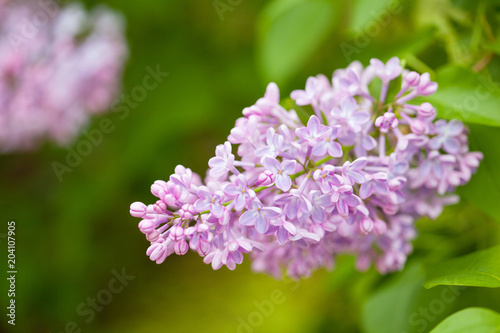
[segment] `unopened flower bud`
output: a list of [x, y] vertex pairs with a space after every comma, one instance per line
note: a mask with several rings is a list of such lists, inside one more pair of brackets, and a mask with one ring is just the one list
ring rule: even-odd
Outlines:
[[186, 241], [178, 241], [174, 246], [174, 252], [178, 255], [182, 255], [186, 254], [189, 248], [189, 247]]
[[184, 232], [184, 228], [183, 228], [179, 226], [172, 226], [169, 233], [169, 237], [174, 241], [180, 241], [185, 238]]
[[387, 226], [385, 222], [379, 219], [376, 219], [374, 222], [374, 233], [379, 236], [385, 234], [387, 230]]
[[270, 171], [267, 170], [260, 174], [256, 183], [256, 186], [268, 186], [272, 185], [275, 181], [275, 175]]
[[140, 202], [135, 202], [131, 204], [130, 209], [130, 213], [132, 216], [141, 218], [142, 217], [146, 214], [147, 207], [144, 203]]
[[423, 122], [418, 119], [415, 119], [411, 122], [410, 127], [411, 129], [413, 133], [414, 133], [417, 135], [421, 135], [425, 134], [427, 129], [427, 125]]
[[427, 96], [432, 94], [436, 92], [439, 85], [435, 82], [430, 81], [430, 77], [429, 73], [425, 73], [421, 75], [419, 84], [417, 88], [418, 93], [422, 96]]
[[200, 256], [204, 256], [208, 254], [210, 249], [210, 243], [202, 239], [199, 242], [198, 248], [197, 251], [198, 252]]
[[147, 234], [146, 237], [147, 240], [151, 242], [155, 242], [159, 239], [160, 235], [160, 234], [157, 230], [153, 230], [152, 232]]
[[145, 220], [140, 221], [138, 226], [141, 232], [145, 234], [148, 234], [152, 232], [155, 228], [156, 227], [153, 221], [145, 219]]
[[167, 208], [167, 205], [163, 202], [159, 200], [154, 204], [154, 210], [155, 212], [160, 214], [165, 212]]
[[414, 71], [410, 71], [404, 78], [404, 80], [407, 85], [411, 87], [415, 87], [419, 85], [420, 79], [420, 74]]
[[369, 218], [364, 218], [359, 222], [358, 227], [358, 229], [360, 233], [366, 235], [372, 232], [374, 225], [373, 221]]
[[421, 104], [418, 110], [418, 114], [420, 117], [427, 118], [433, 117], [436, 115], [436, 111], [435, 108], [429, 103], [425, 102]]

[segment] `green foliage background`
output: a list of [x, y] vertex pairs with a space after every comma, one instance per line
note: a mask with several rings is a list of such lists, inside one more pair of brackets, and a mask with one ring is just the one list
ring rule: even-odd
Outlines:
[[[55, 161], [64, 163], [68, 151], [47, 143], [37, 152], [0, 156], [0, 233], [6, 233], [8, 220], [17, 221], [17, 327], [8, 326], [3, 311], [0, 329], [18, 332], [64, 332], [68, 322], [75, 322], [83, 332], [245, 332], [240, 323], [261, 312], [262, 324], [247, 328], [252, 332], [428, 332], [449, 315], [469, 307], [484, 307], [500, 313], [499, 269], [500, 251], [498, 247], [477, 258], [461, 260], [431, 275], [451, 259], [500, 244], [500, 87], [500, 38], [500, 1], [432, 0], [377, 0], [335, 1], [331, 0], [241, 1], [108, 0], [84, 2], [90, 7], [103, 3], [125, 14], [130, 52], [122, 90], [127, 94], [142, 82], [148, 66], [169, 72], [169, 76], [123, 119], [112, 113], [93, 118], [88, 130], [98, 128], [100, 119], [110, 118], [116, 128], [59, 183], [51, 164]], [[149, 187], [156, 179], [166, 179], [180, 163], [203, 175], [217, 144], [223, 142], [241, 111], [262, 96], [268, 81], [278, 82], [283, 96], [304, 86], [307, 77], [321, 73], [330, 76], [332, 71], [358, 59], [366, 65], [373, 56], [386, 60], [393, 56], [404, 58], [409, 69], [429, 72], [440, 85], [439, 93], [432, 97], [442, 116], [462, 119], [470, 124], [472, 149], [484, 151], [486, 157], [472, 183], [461, 189], [462, 203], [447, 208], [437, 221], [421, 220], [417, 224], [420, 235], [414, 243], [415, 250], [403, 272], [382, 276], [372, 270], [365, 273], [355, 272], [353, 258], [339, 257], [335, 271], [316, 271], [311, 278], [296, 282], [251, 273], [248, 260], [235, 271], [214, 271], [195, 254], [169, 257], [163, 265], [152, 264], [145, 254], [148, 243], [137, 230], [138, 220], [128, 214], [131, 201], [153, 202]], [[136, 277], [89, 323], [75, 311], [78, 306], [107, 286], [114, 268]], [[500, 328], [500, 318], [489, 310], [468, 309], [447, 320], [451, 328], [439, 328], [434, 332], [455, 332], [453, 325], [459, 320], [485, 322]], [[490, 274], [492, 285], [474, 280], [477, 287], [444, 290], [452, 285], [471, 285], [469, 263], [481, 260], [472, 268]], [[282, 301], [263, 313], [259, 305], [273, 299], [271, 294], [283, 292]], [[7, 306], [6, 279], [0, 279], [3, 310]], [[6, 238], [0, 238], [3, 255], [1, 262], [7, 263]], [[451, 290], [456, 297], [449, 303], [442, 300]], [[70, 147], [87, 138], [82, 135]]]

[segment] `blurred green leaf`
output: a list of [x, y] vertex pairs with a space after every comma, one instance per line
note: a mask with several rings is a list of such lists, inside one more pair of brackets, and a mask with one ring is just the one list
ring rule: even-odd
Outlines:
[[491, 82], [469, 69], [453, 65], [449, 65], [440, 69], [435, 80], [439, 85], [438, 91], [433, 95], [425, 97], [425, 101], [429, 102], [436, 107], [439, 116], [448, 119], [457, 119], [469, 123], [473, 123], [491, 126], [500, 126], [500, 109], [498, 105], [500, 98], [500, 88], [495, 84]]
[[423, 287], [430, 288], [440, 285], [470, 286], [496, 288], [500, 286], [500, 246], [496, 246], [491, 248], [473, 253], [466, 256], [454, 259], [447, 262], [444, 262], [427, 267], [428, 275]]
[[494, 43], [490, 43], [485, 45], [485, 48], [493, 52], [498, 55], [500, 54], [500, 40], [496, 40]]
[[394, 0], [381, 0], [377, 1], [369, 0], [358, 0], [354, 2], [351, 12], [349, 24], [349, 29], [356, 35], [361, 35], [371, 24], [382, 25], [383, 23], [383, 15], [393, 15], [393, 13], [397, 13], [402, 10], [400, 3], [394, 9], [392, 4]]
[[493, 52], [498, 55], [500, 55], [500, 40], [497, 39], [496, 41], [489, 43], [485, 44], [485, 48]]
[[[368, 333], [406, 332], [410, 333], [417, 332], [424, 332], [429, 326], [429, 320], [424, 319], [422, 309], [429, 312], [430, 304], [435, 300], [440, 299], [444, 288], [439, 288], [427, 290], [421, 285], [425, 279], [423, 270], [417, 262], [405, 268], [379, 290], [374, 293], [365, 304], [363, 308], [363, 332]], [[433, 320], [439, 320], [443, 319], [453, 310], [453, 306], [444, 306], [444, 302], [442, 312], [435, 313]]]
[[[369, 63], [370, 59], [377, 58], [386, 61], [395, 55], [406, 60], [421, 52], [431, 44], [436, 38], [436, 28], [427, 28], [410, 35], [400, 36], [383, 36], [371, 38], [369, 35], [341, 42], [339, 46], [343, 56], [348, 61], [357, 60], [365, 64]], [[415, 69], [420, 71], [419, 67]], [[359, 43], [361, 39], [363, 42]]]
[[415, 298], [421, 288], [420, 282], [424, 279], [421, 269], [417, 264], [411, 267], [407, 267], [405, 272], [385, 287], [371, 296], [363, 308], [363, 320], [366, 333], [374, 333], [397, 332], [406, 330], [408, 326], [408, 317], [411, 312], [411, 300]]
[[417, 31], [417, 32], [403, 40], [396, 46], [395, 50], [395, 54], [403, 58], [408, 56], [408, 54], [414, 55], [419, 53], [431, 44], [434, 40], [436, 36], [436, 28], [431, 27]]
[[470, 131], [469, 137], [471, 146], [471, 150], [481, 151], [484, 155], [484, 159], [481, 163], [477, 173], [473, 175], [471, 180], [464, 188], [459, 188], [458, 194], [495, 219], [500, 222], [500, 188], [500, 170], [497, 165], [500, 165], [500, 146], [491, 143], [497, 142], [500, 135], [500, 128], [487, 127], [478, 125], [469, 125]]
[[430, 333], [495, 333], [500, 331], [500, 315], [497, 313], [491, 310], [483, 308], [467, 308], [452, 315], [447, 318], [431, 331]]
[[275, 81], [282, 84], [295, 74], [314, 52], [329, 34], [335, 22], [337, 2], [322, 0], [296, 1], [276, 1], [270, 4], [261, 14], [258, 25], [259, 33], [259, 45], [258, 57], [265, 79]]
[[471, 14], [465, 10], [456, 6], [453, 0], [422, 0], [414, 2], [412, 10], [412, 14], [415, 25], [420, 28], [427, 27], [435, 27], [437, 30], [437, 35], [446, 48], [449, 58], [449, 62], [457, 64], [469, 64], [472, 60], [471, 55], [469, 50], [470, 44], [464, 47], [461, 42], [461, 38], [459, 26], [469, 29], [472, 27]]

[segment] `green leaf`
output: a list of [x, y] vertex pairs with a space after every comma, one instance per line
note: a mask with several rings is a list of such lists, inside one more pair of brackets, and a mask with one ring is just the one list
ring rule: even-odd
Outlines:
[[259, 35], [259, 43], [258, 57], [265, 79], [277, 82], [282, 84], [295, 74], [308, 59], [314, 53], [333, 27], [335, 22], [337, 2], [322, 0], [299, 1], [301, 0], [287, 1], [280, 0], [271, 3], [261, 14], [258, 25]]
[[427, 289], [440, 285], [470, 286], [496, 288], [500, 287], [500, 246], [496, 246], [485, 250], [479, 251], [471, 254], [429, 267], [427, 267], [428, 275], [424, 285]]
[[497, 103], [500, 99], [500, 88], [495, 84], [491, 82], [469, 69], [457, 66], [451, 65], [440, 68], [435, 79], [439, 86], [438, 91], [434, 94], [418, 100], [423, 101], [427, 101], [434, 105], [438, 112], [438, 116], [447, 119], [457, 119], [469, 123], [473, 123], [491, 126], [500, 126], [500, 108]]
[[469, 125], [470, 131], [469, 137], [471, 150], [480, 151], [485, 155], [476, 174], [472, 176], [471, 180], [466, 186], [458, 188], [458, 194], [492, 217], [498, 222], [500, 222], [500, 185], [500, 168], [497, 167], [500, 165], [500, 146], [492, 143], [497, 141], [500, 136], [500, 128], [496, 128], [477, 125]]
[[377, 58], [385, 62], [391, 58], [397, 56], [402, 59], [406, 59], [413, 54], [418, 54], [428, 47], [435, 40], [436, 29], [430, 28], [419, 31], [413, 34], [402, 36], [382, 35], [378, 38], [373, 38], [368, 35], [346, 41], [342, 41], [339, 45], [340, 50], [345, 60], [350, 61], [357, 60], [367, 65], [372, 58]]
[[498, 55], [500, 55], [500, 40], [496, 40], [492, 42], [488, 42], [484, 44], [485, 48], [493, 52]]
[[384, 288], [374, 294], [367, 302], [363, 308], [363, 324], [367, 333], [398, 332], [407, 329], [408, 316], [411, 311], [411, 304], [410, 300], [422, 289], [419, 283], [424, 279], [419, 266], [413, 266], [410, 268], [406, 268], [406, 273], [401, 276]]
[[371, 25], [378, 25], [382, 27], [386, 25], [383, 16], [390, 16], [399, 13], [402, 9], [400, 2], [395, 2], [392, 0], [381, 0], [377, 1], [369, 0], [359, 0], [354, 2], [351, 12], [349, 24], [349, 30], [353, 32], [356, 35], [360, 35]]
[[[423, 270], [419, 264], [415, 263], [406, 267], [371, 296], [363, 307], [363, 332], [368, 333], [379, 333], [398, 332], [417, 333], [427, 331], [432, 323], [424, 316], [422, 311], [430, 311], [431, 305], [435, 299], [441, 300], [443, 289], [448, 288], [450, 295], [455, 295], [459, 294], [455, 287], [443, 287], [427, 290], [422, 285], [425, 278]], [[443, 319], [453, 311], [454, 304], [448, 302], [439, 313], [432, 312], [433, 318], [437, 322]]]
[[482, 308], [467, 308], [451, 315], [435, 327], [430, 333], [495, 333], [500, 332], [500, 314], [488, 309]]

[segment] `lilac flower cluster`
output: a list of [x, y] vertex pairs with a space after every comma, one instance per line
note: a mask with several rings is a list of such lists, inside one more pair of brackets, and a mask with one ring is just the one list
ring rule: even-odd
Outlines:
[[[147, 253], [151, 260], [161, 263], [172, 253], [183, 255], [191, 248], [216, 270], [225, 264], [230, 270], [242, 262], [244, 253], [251, 253], [253, 271], [266, 272], [280, 278], [283, 270], [290, 276], [296, 278], [310, 275], [313, 270], [322, 267], [333, 267], [335, 256], [345, 253], [357, 255], [357, 269], [366, 270], [373, 263], [379, 272], [384, 273], [401, 269], [412, 249], [410, 241], [416, 236], [415, 221], [422, 216], [437, 218], [445, 205], [456, 203], [459, 198], [452, 194], [456, 187], [468, 182], [483, 157], [480, 152], [469, 152], [466, 127], [459, 121], [435, 120], [436, 111], [430, 103], [409, 104], [414, 98], [434, 94], [438, 85], [431, 81], [428, 73], [421, 74], [403, 69], [398, 58], [392, 58], [386, 64], [374, 58], [366, 68], [356, 61], [345, 69], [335, 71], [331, 82], [323, 75], [308, 78], [305, 90], [295, 90], [284, 104], [293, 106], [288, 110], [281, 105], [278, 87], [273, 83], [268, 85], [265, 95], [252, 106], [243, 110], [244, 117], [238, 119], [226, 142], [216, 148], [215, 156], [208, 161], [210, 168], [203, 186], [199, 176], [183, 166], [178, 165], [168, 181], [155, 181], [150, 190], [159, 200], [149, 206], [137, 201], [131, 205], [131, 215], [140, 218], [139, 229], [151, 243]], [[299, 114], [311, 113], [302, 123]], [[232, 145], [238, 145], [236, 156]]]
[[89, 14], [82, 5], [73, 4], [60, 8], [56, 1], [17, 2], [11, 1], [0, 1], [0, 129], [0, 152], [7, 152], [32, 149], [37, 147], [43, 139], [49, 139], [61, 145], [66, 144], [77, 135], [82, 126], [86, 124], [90, 115], [107, 111], [119, 91], [124, 62], [128, 54], [128, 50], [123, 32], [124, 25], [121, 15], [103, 7], [97, 8]]

